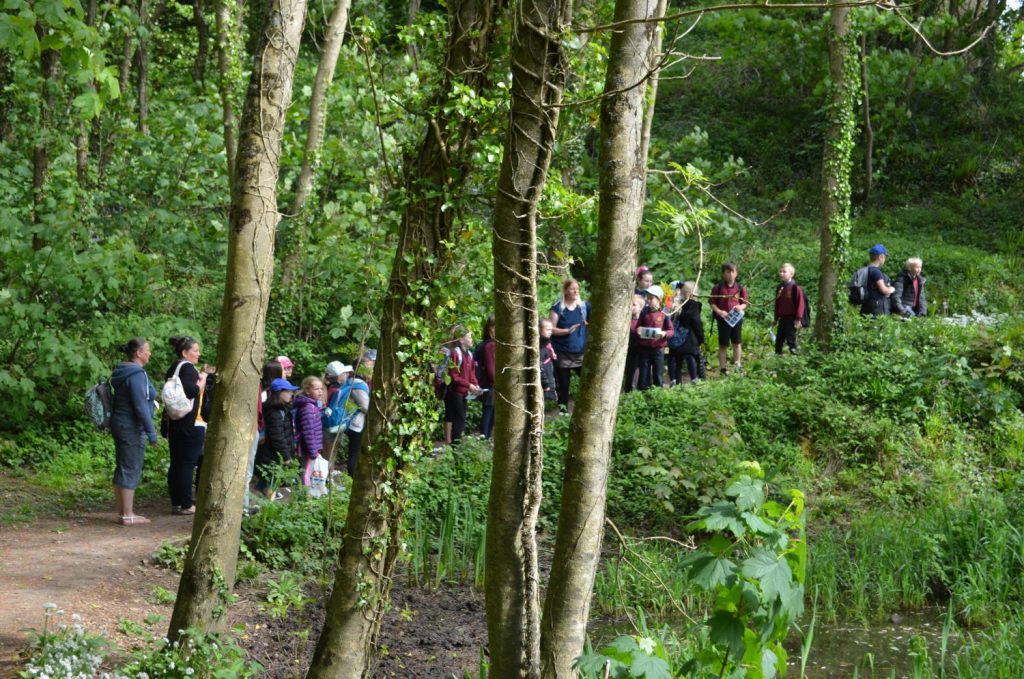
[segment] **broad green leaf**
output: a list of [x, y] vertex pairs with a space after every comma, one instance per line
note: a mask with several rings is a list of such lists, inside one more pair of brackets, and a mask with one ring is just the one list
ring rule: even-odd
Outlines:
[[698, 585], [706, 590], [710, 590], [721, 585], [725, 585], [736, 572], [736, 564], [724, 557], [709, 555], [705, 553], [696, 553], [688, 560], [691, 570], [691, 576]]
[[766, 600], [770, 601], [778, 597], [788, 597], [792, 589], [792, 572], [787, 561], [783, 556], [774, 554], [763, 549], [758, 549], [753, 556], [743, 562], [742, 569], [742, 574], [747, 577], [758, 580]]
[[727, 495], [735, 498], [735, 503], [740, 511], [746, 511], [759, 509], [764, 499], [764, 485], [763, 481], [753, 479], [747, 475], [743, 475], [737, 480], [732, 483], [726, 490]]
[[710, 638], [713, 643], [728, 646], [732, 654], [738, 658], [743, 656], [744, 648], [744, 635], [745, 627], [742, 621], [733, 614], [717, 610], [708, 622], [710, 629]]
[[671, 671], [669, 666], [665, 661], [660, 658], [649, 655], [639, 655], [634, 657], [629, 666], [629, 675], [632, 677], [641, 677], [645, 679], [672, 679]]

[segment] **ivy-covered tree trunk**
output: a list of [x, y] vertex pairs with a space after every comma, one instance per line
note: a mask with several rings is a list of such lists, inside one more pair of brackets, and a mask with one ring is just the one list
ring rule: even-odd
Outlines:
[[236, 156], [237, 154], [236, 123], [232, 94], [232, 80], [233, 66], [236, 62], [239, 49], [237, 45], [240, 40], [236, 32], [231, 30], [234, 19], [228, 5], [229, 0], [215, 0], [215, 22], [218, 69], [218, 89], [222, 107], [223, 135], [227, 160], [227, 167], [229, 186], [234, 186]]
[[403, 468], [430, 447], [430, 429], [426, 413], [437, 408], [424, 377], [435, 349], [426, 330], [434, 314], [432, 283], [446, 270], [449, 254], [447, 243], [458, 237], [457, 204], [472, 164], [472, 150], [480, 131], [474, 115], [464, 115], [450, 98], [456, 83], [480, 93], [486, 85], [500, 2], [496, 0], [460, 0], [449, 4], [450, 31], [441, 83], [427, 110], [429, 117], [421, 144], [405, 157], [403, 191], [407, 205], [400, 224], [398, 242], [383, 306], [378, 356], [373, 378], [374, 391], [351, 495], [343, 543], [324, 626], [307, 677], [312, 679], [368, 677], [397, 557], [405, 499]]
[[540, 383], [539, 333], [536, 280], [537, 207], [544, 187], [557, 133], [560, 103], [566, 77], [567, 60], [560, 40], [571, 18], [572, 0], [526, 0], [516, 17], [511, 54], [512, 72], [511, 109], [493, 216], [492, 252], [494, 261], [496, 365], [507, 367], [496, 372], [494, 450], [486, 545], [486, 595], [491, 677], [539, 677], [540, 613], [536, 528], [541, 498], [544, 409], [544, 398]]
[[838, 273], [845, 267], [848, 257], [851, 231], [850, 208], [851, 195], [850, 180], [856, 123], [857, 90], [860, 78], [857, 56], [856, 37], [850, 29], [850, 7], [835, 6], [830, 8], [830, 23], [828, 37], [830, 83], [826, 113], [827, 122], [823, 156], [822, 195], [822, 215], [820, 231], [820, 271], [818, 305], [815, 324], [815, 337], [824, 346], [829, 347], [836, 321], [837, 287]]
[[556, 544], [544, 605], [541, 658], [543, 677], [575, 678], [572, 664], [583, 649], [591, 596], [603, 538], [608, 468], [625, 363], [639, 228], [645, 201], [647, 153], [644, 131], [646, 102], [644, 80], [653, 66], [659, 23], [650, 21], [665, 11], [660, 0], [617, 0], [614, 21], [620, 25], [612, 35], [600, 118], [598, 247], [593, 288], [588, 338], [581, 382], [570, 426]]
[[265, 320], [273, 274], [273, 246], [278, 217], [276, 202], [282, 139], [287, 109], [291, 101], [294, 74], [306, 11], [306, 0], [272, 0], [262, 48], [257, 53], [242, 116], [237, 174], [232, 193], [226, 279], [217, 356], [218, 378], [206, 444], [190, 548], [182, 575], [167, 637], [176, 639], [180, 630], [192, 627], [204, 630], [220, 628], [234, 582], [249, 450], [256, 432], [256, 396], [263, 365]]

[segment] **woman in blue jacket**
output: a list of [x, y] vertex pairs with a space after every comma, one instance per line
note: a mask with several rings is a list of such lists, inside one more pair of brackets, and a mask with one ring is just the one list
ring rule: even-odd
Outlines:
[[135, 490], [140, 482], [146, 446], [157, 446], [157, 435], [153, 420], [156, 405], [157, 393], [144, 369], [151, 356], [150, 343], [145, 339], [137, 336], [118, 348], [128, 359], [115, 367], [110, 379], [113, 394], [110, 426], [115, 446], [115, 470], [113, 480], [114, 492], [120, 524], [126, 526], [151, 523], [148, 518], [134, 513], [133, 503]]
[[562, 285], [562, 297], [551, 308], [549, 317], [553, 326], [551, 343], [557, 356], [555, 365], [557, 400], [560, 407], [567, 409], [569, 403], [570, 381], [572, 372], [580, 375], [586, 343], [590, 303], [581, 300], [579, 282], [571, 278], [564, 281]]

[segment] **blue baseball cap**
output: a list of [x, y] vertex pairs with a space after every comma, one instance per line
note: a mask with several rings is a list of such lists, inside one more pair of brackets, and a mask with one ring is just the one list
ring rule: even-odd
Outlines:
[[887, 250], [883, 244], [880, 243], [873, 246], [869, 251], [872, 256], [884, 255], [888, 254]]
[[299, 391], [301, 388], [292, 384], [286, 379], [282, 378], [276, 378], [271, 382], [270, 389], [271, 392], [290, 391]]

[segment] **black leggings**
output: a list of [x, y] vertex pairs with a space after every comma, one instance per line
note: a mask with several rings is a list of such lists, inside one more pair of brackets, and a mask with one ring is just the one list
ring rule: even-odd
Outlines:
[[570, 382], [572, 373], [581, 374], [582, 367], [570, 368], [564, 368], [556, 365], [555, 370], [556, 381], [557, 401], [560, 406], [568, 406], [570, 393]]
[[179, 507], [186, 509], [194, 505], [193, 487], [198, 481], [198, 471], [201, 467], [205, 437], [205, 428], [196, 428], [191, 436], [176, 435], [173, 431], [169, 439], [170, 457], [170, 463], [167, 474], [168, 490], [172, 506]]
[[348, 448], [347, 471], [349, 476], [353, 478], [356, 470], [361, 441], [362, 431], [354, 431], [350, 429], [345, 431], [348, 438]]

